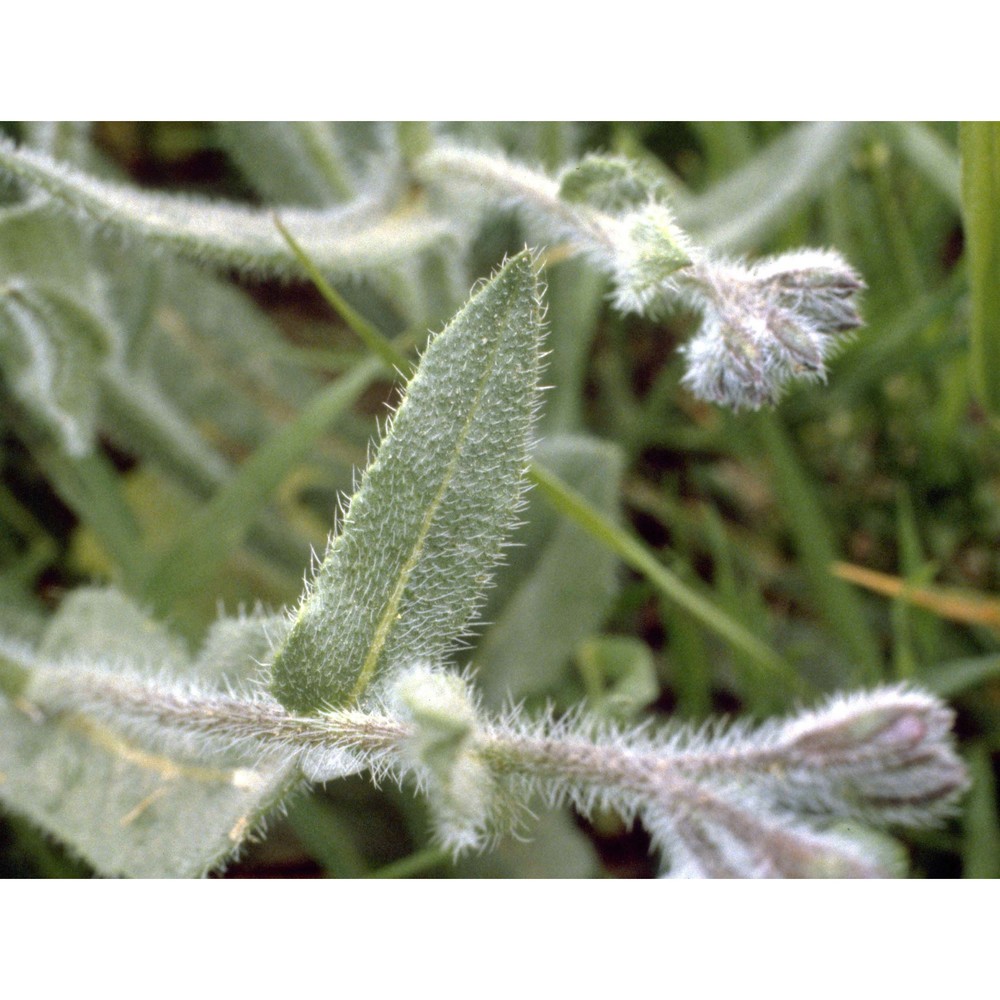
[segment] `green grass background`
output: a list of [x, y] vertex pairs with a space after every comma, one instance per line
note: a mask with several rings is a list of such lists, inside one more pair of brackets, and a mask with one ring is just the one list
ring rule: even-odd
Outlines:
[[[794, 195], [794, 203], [750, 241], [754, 254], [807, 245], [836, 247], [865, 277], [864, 328], [836, 355], [827, 384], [795, 387], [775, 412], [734, 415], [692, 399], [679, 385], [683, 365], [676, 348], [694, 331], [695, 317], [682, 311], [658, 323], [612, 312], [602, 282], [578, 262], [553, 263], [548, 270], [553, 346], [543, 430], [584, 432], [622, 449], [621, 525], [644, 542], [644, 551], [713, 610], [724, 612], [791, 670], [765, 670], [751, 648], [726, 641], [632, 565], [620, 567], [617, 593], [591, 638], [615, 639], [579, 647], [536, 696], [567, 706], [584, 697], [597, 707], [614, 687], [628, 709], [699, 721], [721, 712], [766, 717], [831, 691], [887, 680], [923, 684], [950, 699], [974, 783], [959, 816], [938, 830], [905, 836], [914, 876], [995, 877], [1000, 871], [995, 765], [1000, 742], [1000, 490], [998, 274], [1000, 199], [997, 127], [935, 123], [858, 125], [827, 155], [831, 165]], [[214, 489], [144, 457], [141, 434], [102, 433], [100, 449], [86, 462], [70, 463], [39, 443], [0, 383], [0, 580], [8, 596], [3, 619], [45, 614], [73, 587], [97, 578], [128, 587], [149, 560], [160, 559], [162, 590], [133, 589], [194, 643], [223, 606], [261, 600], [273, 607], [295, 600], [308, 552], [266, 537], [221, 553], [202, 573], [196, 538], [215, 535], [228, 506], [198, 507]], [[347, 488], [391, 391], [356, 339], [311, 285], [230, 278], [249, 305], [281, 330], [280, 352], [243, 360], [280, 366], [285, 386], [258, 379], [174, 323], [171, 356], [210, 366], [234, 404], [225, 412], [204, 399], [191, 412], [196, 433], [239, 466], [276, 429], [291, 426], [308, 402], [316, 415], [308, 452], [293, 431], [285, 453], [267, 454], [253, 488], [234, 500], [241, 525], [272, 509], [282, 531], [321, 547], [336, 493]], [[528, 847], [514, 845], [458, 869], [428, 843], [422, 806], [407, 790], [372, 791], [361, 779], [342, 782], [297, 803], [230, 875], [412, 876], [557, 874], [572, 841], [577, 873], [631, 877], [654, 873], [644, 834], [608, 816], [591, 824], [560, 816]], [[791, 127], [778, 123], [586, 123], [573, 128], [533, 125], [531, 155], [554, 166], [570, 148], [618, 151], [666, 167], [686, 192], [699, 193], [745, 175], [744, 199], [763, 199], [792, 170], [785, 164], [754, 165]], [[141, 185], [253, 201], [262, 195], [211, 124], [97, 124], [87, 134], [97, 157]], [[88, 875], [87, 870], [23, 821], [7, 816], [0, 826], [0, 874], [8, 877]], [[476, 240], [481, 272], [525, 239], [514, 216], [500, 213]], [[348, 287], [353, 306], [386, 333], [415, 337], [377, 296]], [[188, 552], [197, 586], [178, 586], [165, 553]], [[839, 562], [885, 575], [877, 588], [844, 580]], [[351, 397], [321, 395], [334, 375], [355, 372]], [[516, 126], [490, 133], [518, 153]]]

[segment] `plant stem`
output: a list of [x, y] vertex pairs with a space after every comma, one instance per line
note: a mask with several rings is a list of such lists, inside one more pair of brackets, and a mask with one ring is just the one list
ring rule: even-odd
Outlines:
[[561, 199], [559, 183], [542, 172], [485, 152], [438, 146], [419, 159], [416, 165], [416, 174], [425, 182], [471, 186], [495, 200], [520, 204], [557, 227], [562, 234], [572, 234], [579, 237], [583, 243], [598, 247], [613, 254], [616, 246], [610, 234], [615, 227], [615, 221], [603, 213]]

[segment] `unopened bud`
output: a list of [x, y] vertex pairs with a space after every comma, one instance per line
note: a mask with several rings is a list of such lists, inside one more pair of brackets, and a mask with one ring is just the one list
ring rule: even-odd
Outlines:
[[697, 397], [731, 407], [755, 409], [777, 402], [788, 383], [795, 378], [824, 379], [826, 361], [839, 336], [862, 325], [855, 298], [865, 284], [841, 256], [833, 251], [806, 250], [769, 258], [748, 266], [738, 262], [702, 261], [683, 273], [684, 288], [703, 313], [703, 326], [684, 350], [688, 366], [683, 381]]
[[480, 845], [493, 805], [494, 793], [492, 772], [476, 750], [477, 720], [475, 708], [467, 685], [463, 679], [455, 675], [420, 667], [405, 674], [395, 685], [395, 696], [412, 728], [409, 749], [412, 761], [425, 780], [439, 836], [445, 845], [457, 851]]
[[898, 874], [899, 866], [888, 857], [883, 840], [879, 851], [839, 832], [814, 829], [791, 816], [766, 815], [751, 800], [729, 791], [688, 788], [677, 788], [670, 812], [651, 811], [643, 816], [648, 828], [672, 860], [672, 874], [676, 877], [745, 878], [879, 878]]
[[625, 216], [615, 234], [618, 250], [615, 268], [615, 301], [620, 310], [647, 313], [656, 313], [677, 293], [672, 278], [675, 273], [691, 264], [686, 237], [674, 222], [671, 212], [664, 204], [650, 204], [640, 211]]
[[954, 718], [952, 711], [931, 695], [917, 691], [885, 688], [834, 699], [825, 709], [800, 716], [786, 724], [778, 739], [774, 754], [788, 773], [790, 784], [809, 784], [817, 790], [816, 802], [838, 801], [850, 812], [881, 822], [933, 822], [948, 811], [968, 784], [966, 769], [954, 748], [951, 730]]

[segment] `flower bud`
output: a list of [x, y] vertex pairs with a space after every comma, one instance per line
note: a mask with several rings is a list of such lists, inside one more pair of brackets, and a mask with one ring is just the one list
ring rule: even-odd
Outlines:
[[788, 382], [795, 378], [825, 379], [826, 361], [839, 336], [862, 325], [854, 296], [865, 286], [857, 274], [840, 255], [832, 251], [807, 250], [769, 258], [750, 266], [737, 262], [702, 261], [679, 276], [685, 290], [704, 315], [701, 329], [684, 349], [688, 366], [683, 381], [697, 397], [732, 407], [755, 409], [776, 403]]
[[615, 265], [615, 302], [621, 310], [647, 313], [661, 311], [676, 293], [673, 276], [691, 263], [687, 239], [674, 222], [671, 212], [665, 205], [651, 204], [640, 211], [626, 214], [619, 225], [615, 225], [613, 238], [617, 245]]
[[789, 788], [799, 786], [801, 800], [807, 787], [812, 787], [814, 805], [836, 803], [845, 814], [861, 816], [877, 822], [931, 823], [947, 812], [968, 785], [966, 769], [954, 749], [951, 731], [954, 716], [950, 709], [929, 694], [896, 688], [884, 688], [833, 699], [826, 708], [797, 717], [784, 725], [772, 755], [786, 774]]
[[492, 772], [476, 751], [478, 722], [474, 705], [467, 685], [461, 677], [418, 666], [407, 673], [396, 683], [394, 694], [401, 707], [401, 713], [413, 727], [407, 747], [411, 761], [426, 784], [438, 834], [443, 843], [457, 852], [465, 848], [479, 846], [493, 807], [494, 793]]

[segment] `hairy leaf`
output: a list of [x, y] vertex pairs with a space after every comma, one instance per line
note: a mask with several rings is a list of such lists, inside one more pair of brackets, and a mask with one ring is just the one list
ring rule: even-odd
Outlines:
[[[73, 712], [47, 714], [32, 703], [35, 686], [43, 684], [47, 666], [71, 664], [154, 674], [166, 671], [188, 678], [215, 681], [219, 675], [217, 657], [204, 654], [197, 665], [192, 665], [182, 645], [115, 591], [80, 590], [70, 597], [53, 619], [36, 653], [5, 642], [0, 649], [0, 660], [28, 677], [19, 694], [3, 684], [10, 698], [0, 701], [0, 801], [57, 837], [103, 874], [139, 877], [189, 877], [202, 875], [231, 857], [259, 824], [264, 813], [292, 790], [300, 778], [292, 766], [250, 761], [219, 753], [186, 754], [124, 735], [107, 723]], [[262, 619], [252, 617], [225, 622], [228, 677], [235, 684], [256, 670], [255, 660], [267, 654]]]
[[[465, 216], [469, 206], [478, 203], [518, 206], [528, 225], [545, 239], [567, 240], [574, 253], [584, 253], [593, 263], [615, 278], [615, 301], [622, 310], [643, 311], [649, 308], [660, 308], [670, 293], [670, 276], [691, 263], [685, 234], [675, 225], [671, 211], [664, 203], [648, 202], [627, 211], [609, 211], [602, 207], [612, 200], [616, 206], [636, 200], [634, 190], [630, 194], [607, 190], [606, 178], [594, 177], [593, 163], [584, 169], [580, 184], [569, 183], [569, 200], [564, 195], [564, 184], [545, 173], [501, 155], [442, 145], [421, 156], [414, 167], [419, 177], [442, 195], [445, 202], [453, 200], [452, 210]], [[635, 182], [626, 185], [633, 190]]]
[[87, 453], [93, 444], [98, 400], [98, 372], [111, 351], [114, 338], [100, 319], [57, 290], [19, 282], [0, 285], [0, 371], [11, 393], [46, 432], [69, 454], [79, 456]]
[[613, 157], [590, 154], [561, 174], [559, 191], [560, 197], [569, 202], [586, 202], [596, 209], [614, 214], [620, 214], [643, 207], [648, 203], [666, 198], [668, 190], [663, 178], [646, 164], [621, 157]]
[[542, 323], [535, 263], [527, 252], [511, 260], [431, 342], [373, 464], [369, 467], [307, 596], [297, 610], [293, 626], [273, 665], [273, 691], [293, 711], [313, 712], [357, 700], [379, 675], [418, 660], [439, 661], [464, 633], [496, 561], [522, 494], [528, 434], [536, 407]]

